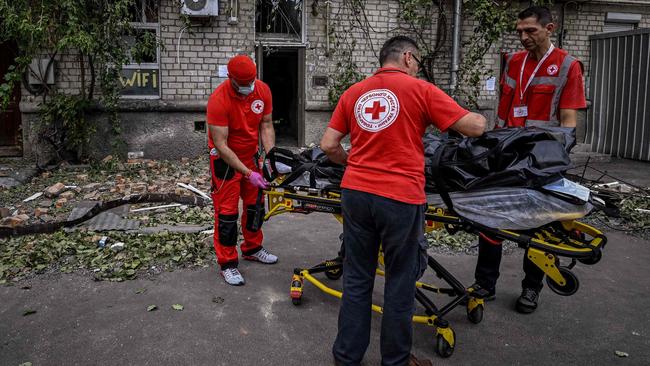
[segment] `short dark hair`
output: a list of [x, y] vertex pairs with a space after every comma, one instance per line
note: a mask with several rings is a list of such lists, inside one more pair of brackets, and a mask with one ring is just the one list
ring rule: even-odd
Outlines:
[[391, 38], [386, 41], [383, 45], [380, 52], [379, 61], [382, 66], [387, 62], [394, 61], [392, 62], [397, 62], [399, 58], [404, 52], [411, 51], [419, 51], [419, 48], [416, 42], [412, 39], [406, 36], [399, 35]]
[[552, 14], [549, 8], [544, 6], [533, 6], [521, 11], [518, 15], [518, 19], [522, 20], [531, 17], [535, 17], [539, 23], [543, 26], [553, 22]]

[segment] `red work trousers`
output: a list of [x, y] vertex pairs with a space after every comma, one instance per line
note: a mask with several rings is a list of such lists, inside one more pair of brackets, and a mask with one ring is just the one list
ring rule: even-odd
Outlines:
[[[238, 239], [238, 227], [237, 222], [239, 214], [239, 198], [243, 200], [242, 229], [244, 240], [240, 247], [242, 255], [251, 255], [262, 249], [263, 234], [261, 229], [253, 232], [246, 229], [248, 217], [247, 211], [255, 207], [259, 190], [248, 181], [241, 173], [237, 172], [217, 156], [210, 155], [210, 165], [212, 181], [212, 191], [211, 196], [213, 200], [215, 222], [214, 227], [213, 241], [218, 263], [222, 269], [237, 267], [238, 263], [237, 243]], [[260, 172], [252, 157], [242, 161], [248, 168]]]

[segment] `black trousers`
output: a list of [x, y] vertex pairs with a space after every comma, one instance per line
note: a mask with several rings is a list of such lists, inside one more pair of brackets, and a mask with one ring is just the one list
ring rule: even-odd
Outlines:
[[371, 304], [380, 243], [384, 254], [385, 280], [380, 345], [383, 366], [404, 366], [408, 364], [412, 341], [412, 318], [415, 308], [415, 283], [426, 266], [426, 261], [422, 260], [424, 240], [424, 205], [409, 204], [367, 193], [354, 190], [344, 189], [342, 195], [344, 260], [343, 265], [343, 293], [338, 322], [338, 333], [333, 348], [333, 355], [340, 365], [359, 365], [369, 344], [371, 323]]
[[[495, 288], [497, 280], [500, 274], [499, 270], [502, 256], [502, 247], [501, 243], [495, 244], [491, 243], [481, 235], [479, 238], [479, 251], [477, 263], [475, 271], [475, 277], [476, 283], [487, 290], [491, 290]], [[525, 276], [522, 282], [522, 288], [532, 288], [538, 291], [542, 290], [543, 284], [544, 272], [531, 261], [527, 257], [527, 250], [523, 259], [523, 268]]]

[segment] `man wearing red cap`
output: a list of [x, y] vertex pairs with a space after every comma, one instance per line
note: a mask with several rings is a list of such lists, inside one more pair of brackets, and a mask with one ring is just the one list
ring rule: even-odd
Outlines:
[[277, 263], [278, 258], [269, 252], [262, 246], [263, 234], [251, 216], [255, 212], [259, 190], [267, 188], [268, 184], [261, 175], [256, 156], [260, 137], [266, 153], [275, 146], [275, 134], [272, 122], [272, 100], [270, 88], [264, 82], [256, 79], [256, 67], [251, 58], [245, 55], [239, 55], [232, 58], [227, 65], [228, 79], [217, 87], [210, 97], [207, 105], [208, 145], [210, 152], [210, 165], [212, 180], [212, 196], [215, 213], [214, 234], [214, 246], [223, 277], [228, 284], [237, 286], [246, 283], [238, 268], [238, 257], [237, 248], [238, 234], [239, 198], [243, 201], [242, 225], [243, 241], [240, 247], [244, 259], [269, 264]]

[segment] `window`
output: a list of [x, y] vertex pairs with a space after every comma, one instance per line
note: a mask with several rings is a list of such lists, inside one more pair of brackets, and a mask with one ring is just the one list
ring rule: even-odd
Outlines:
[[160, 35], [159, 14], [159, 0], [135, 0], [130, 9], [132, 33], [123, 37], [128, 48], [130, 63], [123, 66], [121, 80], [122, 89], [121, 93], [123, 97], [132, 98], [156, 99], [160, 97], [160, 91], [159, 64], [160, 52], [158, 41]]
[[293, 40], [302, 41], [303, 21], [303, 0], [256, 0], [255, 28], [257, 33], [263, 38], [277, 38], [287, 40]]
[[641, 19], [641, 14], [628, 13], [608, 12], [605, 20], [602, 33], [618, 32], [632, 30], [636, 29]]

